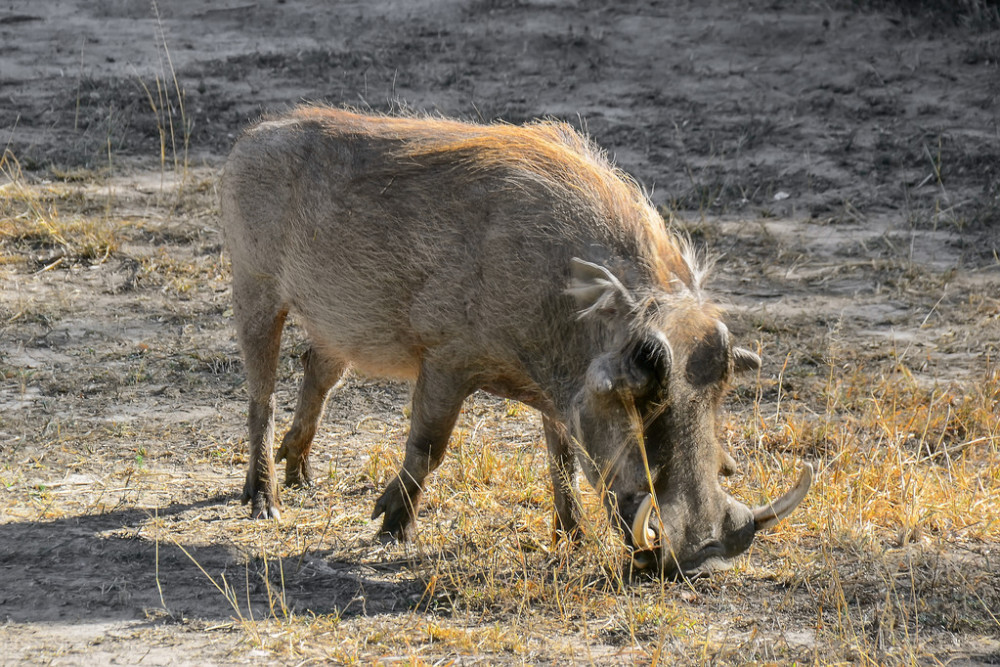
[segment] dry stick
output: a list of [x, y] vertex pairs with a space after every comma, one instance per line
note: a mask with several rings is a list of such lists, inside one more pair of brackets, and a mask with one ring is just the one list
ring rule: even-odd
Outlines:
[[[189, 137], [186, 114], [183, 98], [183, 94], [179, 85], [175, 70], [165, 36], [157, 4], [154, 0], [152, 4], [156, 18], [158, 30], [175, 90], [176, 97], [181, 117], [183, 136], [183, 169], [182, 178], [188, 167], [188, 145]], [[168, 113], [170, 120], [171, 143], [174, 156], [174, 167], [176, 172], [177, 168], [176, 140], [174, 133], [172, 110], [168, 107]]]
[[169, 100], [165, 95], [164, 90], [165, 85], [161, 82], [159, 74], [154, 77], [156, 85], [157, 93], [157, 97], [161, 111], [166, 120], [165, 121], [158, 115], [157, 120], [160, 130], [161, 196], [165, 177], [166, 165], [167, 129], [172, 133]]
[[947, 447], [933, 452], [917, 460], [917, 463], [922, 463], [933, 460], [939, 457], [944, 456], [950, 459], [953, 454], [959, 453], [972, 446], [984, 443], [992, 443], [996, 441], [996, 436], [984, 436], [958, 444], [952, 447]]
[[65, 256], [61, 256], [53, 262], [41, 269], [31, 274], [36, 276], [58, 267], [64, 260]]
[[226, 582], [224, 572], [221, 577], [226, 589], [221, 586], [218, 583], [190, 553], [186, 548], [182, 545], [172, 536], [167, 536], [175, 546], [181, 550], [198, 569], [225, 598], [233, 608], [241, 622], [245, 620], [234, 598], [230, 596], [228, 583]]
[[[250, 596], [249, 573], [249, 561], [245, 566], [245, 585], [246, 599], [248, 606], [248, 615], [251, 622], [254, 622], [252, 606], [252, 601]], [[266, 557], [265, 562], [266, 564]]]
[[[161, 106], [164, 110], [166, 114], [175, 171], [177, 166], [176, 149], [176, 142], [174, 133], [172, 107], [169, 103], [169, 92], [165, 82], [161, 88], [159, 78], [157, 76], [157, 87], [161, 102]], [[164, 47], [164, 55], [166, 56], [168, 67], [172, 70], [172, 64], [169, 53], [166, 47], [166, 42], [157, 2], [153, 0], [152, 5], [156, 21], [157, 35]]]
[[[322, 532], [314, 544], [320, 544], [325, 537], [332, 521], [332, 516], [334, 509], [331, 505], [328, 512], [327, 520]], [[308, 545], [304, 548], [296, 565], [295, 573], [298, 573], [301, 569], [304, 559], [308, 552], [309, 547]]]
[[133, 66], [132, 70], [140, 85], [146, 94], [148, 101], [156, 119], [157, 128], [160, 142], [160, 190], [162, 194], [164, 178], [165, 152], [166, 140], [160, 114], [160, 108], [157, 104], [157, 98], [161, 99], [159, 80], [156, 76], [157, 91], [158, 95], [154, 98], [152, 92]]
[[[263, 574], [264, 586], [267, 593], [267, 598], [268, 608], [271, 618], [275, 617], [274, 608], [274, 594], [271, 588], [269, 574], [270, 576], [269, 563], [266, 551], [262, 542], [260, 544], [263, 562]], [[247, 583], [248, 599], [249, 606], [249, 583]], [[280, 553], [278, 557], [280, 559]]]
[[[113, 195], [114, 187], [110, 179], [113, 175], [112, 144], [111, 140], [113, 124], [113, 106], [109, 103], [108, 125], [106, 138], [108, 163], [108, 172], [109, 182], [108, 186], [105, 213], [105, 224], [110, 220], [113, 204]], [[103, 264], [110, 251], [110, 242], [107, 246], [107, 251], [104, 258], [98, 263]]]
[[775, 412], [775, 424], [777, 424], [780, 416], [783, 378], [788, 366], [790, 359], [790, 353], [787, 353], [781, 371], [779, 372], [777, 386], [777, 394]]
[[287, 620], [289, 617], [289, 613], [287, 603], [285, 574], [283, 568], [283, 561], [279, 555], [278, 559], [280, 579], [281, 579], [281, 599], [280, 599], [283, 617]]
[[[610, 473], [613, 466], [628, 444], [628, 440], [624, 441], [607, 466], [599, 470], [599, 484], [595, 486], [595, 490], [598, 494], [599, 502], [602, 507], [606, 505], [606, 499], [610, 497]], [[596, 463], [581, 443], [576, 437], [570, 436], [571, 443], [575, 451], [584, 456], [589, 460], [594, 467], [594, 469], [598, 469]], [[623, 572], [615, 568], [609, 568], [619, 589], [624, 586]], [[616, 503], [618, 499], [614, 499]]]
[[78, 131], [78, 123], [81, 105], [80, 92], [82, 81], [82, 77], [84, 54], [84, 49], [86, 41], [86, 38], [81, 39], [80, 59], [77, 84], [74, 123], [74, 132]]
[[[648, 486], [649, 493], [655, 497], [655, 491], [647, 456], [644, 437], [644, 431], [643, 422], [639, 415], [632, 396], [623, 391], [621, 397], [632, 426], [642, 460], [645, 475]], [[658, 520], [663, 521], [659, 515], [659, 505], [657, 501], [653, 503]]]
[[[20, 114], [18, 113], [15, 118], [15, 120], [10, 133], [4, 147], [2, 154], [0, 154], [0, 172], [4, 173], [10, 177], [12, 176], [6, 172], [5, 167], [9, 155], [13, 157], [10, 151], [10, 145], [12, 141], [14, 132], [16, 131], [20, 118]], [[11, 180], [15, 180], [12, 177]]]
[[[165, 602], [160, 576], [159, 546], [160, 542], [159, 531], [157, 531], [157, 535], [155, 539], [155, 580], [161, 603], [162, 608], [173, 618], [173, 614], [169, 611]], [[158, 524], [158, 508], [154, 513], [154, 522]]]

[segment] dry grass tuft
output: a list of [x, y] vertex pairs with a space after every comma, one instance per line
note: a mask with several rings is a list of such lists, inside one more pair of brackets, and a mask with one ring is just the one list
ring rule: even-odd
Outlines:
[[3, 249], [0, 261], [7, 263], [33, 263], [45, 270], [76, 262], [103, 263], [118, 249], [120, 241], [117, 233], [120, 226], [107, 215], [93, 215], [93, 202], [85, 201], [77, 189], [48, 184], [40, 186], [29, 184], [15, 156], [7, 150], [0, 160], [0, 213], [0, 239]]

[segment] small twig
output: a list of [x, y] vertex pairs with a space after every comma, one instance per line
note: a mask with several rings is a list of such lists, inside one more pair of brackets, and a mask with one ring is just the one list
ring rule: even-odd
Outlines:
[[941, 303], [945, 297], [945, 295], [942, 295], [930, 310], [921, 322], [919, 328], [923, 328], [931, 316], [935, 311]]
[[970, 447], [994, 440], [994, 436], [984, 436], [954, 446], [950, 448], [946, 447], [931, 453], [917, 461], [921, 463], [935, 459], [943, 456], [949, 458], [953, 455], [961, 452]]
[[60, 265], [64, 260], [66, 256], [61, 256], [53, 262], [31, 275], [36, 275], [36, 276], [53, 269]]

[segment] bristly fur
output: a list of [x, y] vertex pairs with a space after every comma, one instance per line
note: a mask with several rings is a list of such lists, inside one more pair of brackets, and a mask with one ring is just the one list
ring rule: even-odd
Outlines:
[[395, 153], [396, 165], [409, 163], [415, 168], [461, 169], [471, 179], [489, 176], [516, 188], [531, 184], [535, 191], [547, 192], [553, 201], [585, 202], [591, 210], [623, 227], [625, 233], [642, 240], [646, 246], [644, 254], [652, 264], [647, 268], [662, 291], [668, 293], [693, 292], [697, 299], [710, 265], [699, 259], [687, 239], [669, 232], [644, 191], [633, 178], [615, 166], [605, 151], [564, 122], [545, 120], [519, 125], [496, 123], [486, 125], [426, 116], [371, 116], [320, 106], [302, 106], [290, 114], [291, 118], [305, 119], [336, 127], [339, 132], [366, 134], [400, 142]]
[[[417, 170], [443, 170], [467, 180], [485, 179], [492, 183], [504, 183], [529, 195], [545, 197], [554, 204], [583, 212], [588, 211], [620, 228], [623, 235], [642, 244], [637, 255], [651, 280], [628, 284], [623, 276], [616, 276], [628, 288], [634, 308], [629, 318], [633, 329], [699, 327], [694, 320], [708, 321], [721, 311], [707, 300], [703, 288], [713, 262], [699, 253], [687, 236], [669, 228], [637, 181], [615, 166], [605, 150], [564, 122], [542, 120], [522, 125], [501, 123], [481, 124], [424, 115], [375, 116], [318, 105], [305, 105], [273, 120], [281, 122], [313, 122], [338, 135], [376, 137], [394, 144], [392, 168], [409, 166]], [[670, 327], [663, 317], [671, 312], [676, 325]]]

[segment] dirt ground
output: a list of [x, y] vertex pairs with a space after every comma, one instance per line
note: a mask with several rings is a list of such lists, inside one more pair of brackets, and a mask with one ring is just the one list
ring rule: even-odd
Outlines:
[[[796, 404], [805, 416], [824, 412], [823, 379], [904, 363], [917, 386], [951, 383], [967, 392], [994, 366], [1000, 345], [1000, 30], [834, 0], [709, 1], [447, 0], [324, 3], [317, 0], [176, 0], [155, 6], [134, 0], [1, 0], [0, 5], [0, 139], [47, 205], [123, 228], [115, 250], [96, 255], [30, 243], [4, 248], [0, 288], [0, 664], [220, 664], [301, 660], [302, 653], [275, 651], [282, 630], [249, 641], [246, 619], [293, 612], [318, 619], [334, 616], [350, 632], [413, 624], [429, 589], [426, 577], [414, 573], [412, 553], [375, 546], [367, 519], [382, 475], [405, 438], [406, 386], [352, 377], [329, 410], [315, 451], [327, 474], [315, 490], [287, 492], [283, 527], [252, 525], [238, 499], [245, 458], [243, 377], [231, 325], [226, 263], [216, 225], [215, 181], [222, 158], [246, 122], [305, 100], [383, 111], [411, 109], [486, 121], [557, 117], [585, 130], [650, 191], [653, 201], [700, 245], [720, 256], [712, 282], [739, 342], [762, 349], [765, 361], [758, 404], [771, 412]], [[774, 617], [769, 606], [786, 593], [776, 576], [751, 570], [705, 586], [680, 603], [706, 641], [720, 628], [756, 648], [747, 661], [828, 661], [808, 604]], [[524, 636], [525, 648], [489, 654], [503, 662], [649, 662], [642, 638], [583, 626], [559, 636]], [[1000, 664], [1000, 610], [994, 606], [965, 624], [923, 619], [923, 662]], [[477, 396], [466, 408], [458, 429], [470, 440], [497, 442], [545, 470], [538, 418], [503, 401]], [[941, 562], [960, 563], [979, 578], [987, 608], [1000, 599], [1000, 542], [947, 543]], [[475, 660], [475, 651], [416, 642], [411, 652], [354, 654], [358, 661]], [[278, 415], [286, 426], [294, 406], [300, 333], [286, 337]], [[730, 405], [735, 425], [755, 414], [753, 386], [739, 390]], [[421, 523], [422, 532], [441, 533], [460, 520], [443, 504]], [[499, 611], [469, 623], [469, 632], [496, 633], [509, 619]], [[750, 554], [760, 567], [784, 553], [778, 540]], [[544, 496], [526, 510], [543, 526], [551, 506]], [[804, 547], [821, 548], [819, 509]], [[678, 649], [675, 661], [708, 662], [713, 656]], [[270, 582], [280, 580], [266, 568], [282, 568], [279, 611]]]

